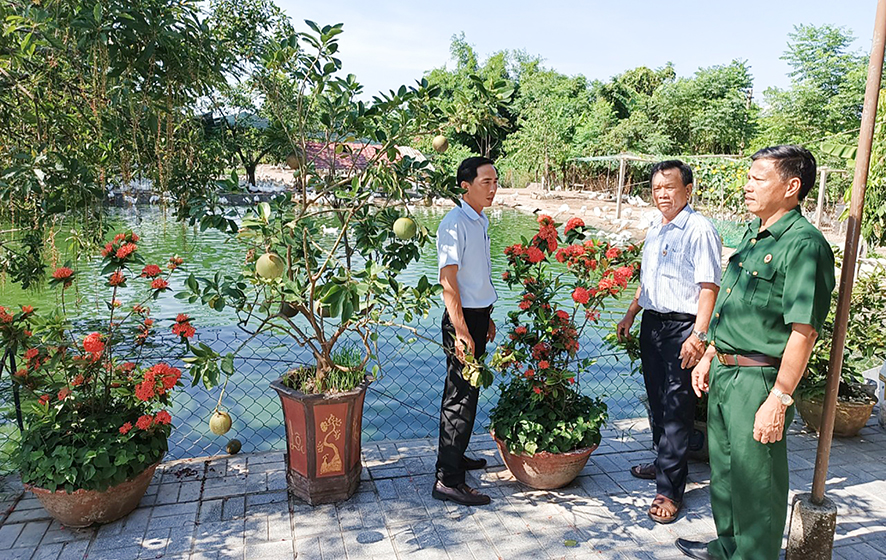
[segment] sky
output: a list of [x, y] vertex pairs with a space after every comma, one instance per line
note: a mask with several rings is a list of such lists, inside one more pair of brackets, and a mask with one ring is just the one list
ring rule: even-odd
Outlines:
[[343, 72], [355, 74], [368, 96], [414, 82], [430, 69], [453, 65], [449, 52], [452, 35], [463, 32], [481, 60], [501, 50], [522, 50], [545, 59], [544, 65], [565, 74], [603, 80], [640, 65], [656, 69], [672, 61], [679, 76], [690, 76], [700, 67], [727, 64], [734, 59], [747, 59], [754, 77], [754, 97], [760, 102], [764, 90], [770, 86], [789, 87], [788, 66], [781, 58], [794, 24], [831, 24], [847, 28], [856, 38], [853, 48], [869, 54], [877, 0], [633, 0], [539, 1], [511, 0], [474, 1], [456, 0], [437, 1], [275, 0], [290, 15], [298, 30], [308, 30], [302, 23], [306, 18], [320, 24], [344, 23], [344, 32], [340, 37]]

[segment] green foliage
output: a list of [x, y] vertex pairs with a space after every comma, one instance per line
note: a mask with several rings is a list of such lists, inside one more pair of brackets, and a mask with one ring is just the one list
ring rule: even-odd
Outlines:
[[43, 237], [50, 226], [74, 215], [86, 225], [89, 243], [96, 244], [104, 233], [99, 213], [109, 185], [126, 184], [134, 178], [151, 178], [157, 191], [175, 194], [180, 215], [187, 215], [191, 198], [199, 198], [221, 169], [219, 154], [204, 134], [197, 102], [223, 81], [222, 70], [228, 59], [205, 24], [196, 0], [176, 2], [109, 2], [94, 0], [71, 2], [51, 0], [43, 2], [5, 2], [0, 11], [0, 134], [4, 139], [0, 151], [0, 215], [15, 226], [2, 233], [2, 265], [12, 278], [26, 286], [37, 285], [45, 274], [42, 256], [27, 231]]
[[531, 382], [514, 378], [510, 383], [502, 385], [497, 405], [490, 415], [490, 426], [497, 438], [507, 442], [509, 451], [516, 454], [533, 454], [541, 452], [561, 453], [598, 445], [601, 439], [600, 429], [608, 417], [606, 404], [600, 399], [587, 396], [570, 389], [565, 391], [557, 401], [528, 399], [528, 395], [532, 394]]
[[[861, 394], [851, 386], [864, 381], [861, 371], [867, 368], [874, 367], [886, 360], [886, 267], [878, 263], [873, 269], [861, 268], [852, 290], [841, 374], [840, 397], [846, 399], [857, 399], [868, 400]], [[814, 348], [807, 367], [807, 373], [798, 385], [798, 390], [803, 397], [816, 397], [824, 394], [827, 379], [836, 310], [838, 298], [835, 293], [831, 300], [831, 308]]]

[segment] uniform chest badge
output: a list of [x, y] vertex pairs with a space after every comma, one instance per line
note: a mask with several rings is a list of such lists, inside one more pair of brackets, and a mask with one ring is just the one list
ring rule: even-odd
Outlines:
[[770, 254], [766, 254], [763, 260], [764, 263], [769, 263], [772, 259], [772, 255]]

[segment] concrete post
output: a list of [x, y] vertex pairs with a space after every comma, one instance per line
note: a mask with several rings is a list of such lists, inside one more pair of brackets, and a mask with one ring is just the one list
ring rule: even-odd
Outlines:
[[795, 496], [792, 506], [792, 513], [789, 528], [787, 547], [785, 560], [831, 560], [836, 523], [837, 511], [836, 504], [825, 496], [820, 506], [813, 503], [811, 493], [804, 493]]
[[619, 174], [617, 191], [616, 212], [616, 218], [619, 219], [621, 218], [622, 197], [625, 185], [626, 165], [626, 159], [622, 153], [619, 159]]

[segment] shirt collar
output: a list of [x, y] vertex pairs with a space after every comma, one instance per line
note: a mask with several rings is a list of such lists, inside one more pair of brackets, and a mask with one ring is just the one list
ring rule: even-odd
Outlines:
[[688, 221], [690, 214], [694, 212], [688, 203], [687, 203], [674, 219], [667, 224], [662, 224], [659, 220], [659, 226], [662, 227], [666, 225], [672, 225], [682, 230], [686, 225]]
[[[799, 205], [778, 219], [776, 222], [765, 230], [777, 240], [798, 220], [803, 217]], [[749, 227], [754, 231], [756, 236], [760, 232], [760, 228], [762, 222], [760, 218], [756, 218], [750, 222]]]
[[464, 214], [470, 219], [474, 221], [481, 219], [482, 215], [477, 213], [467, 202], [460, 198], [459, 203], [460, 207]]

